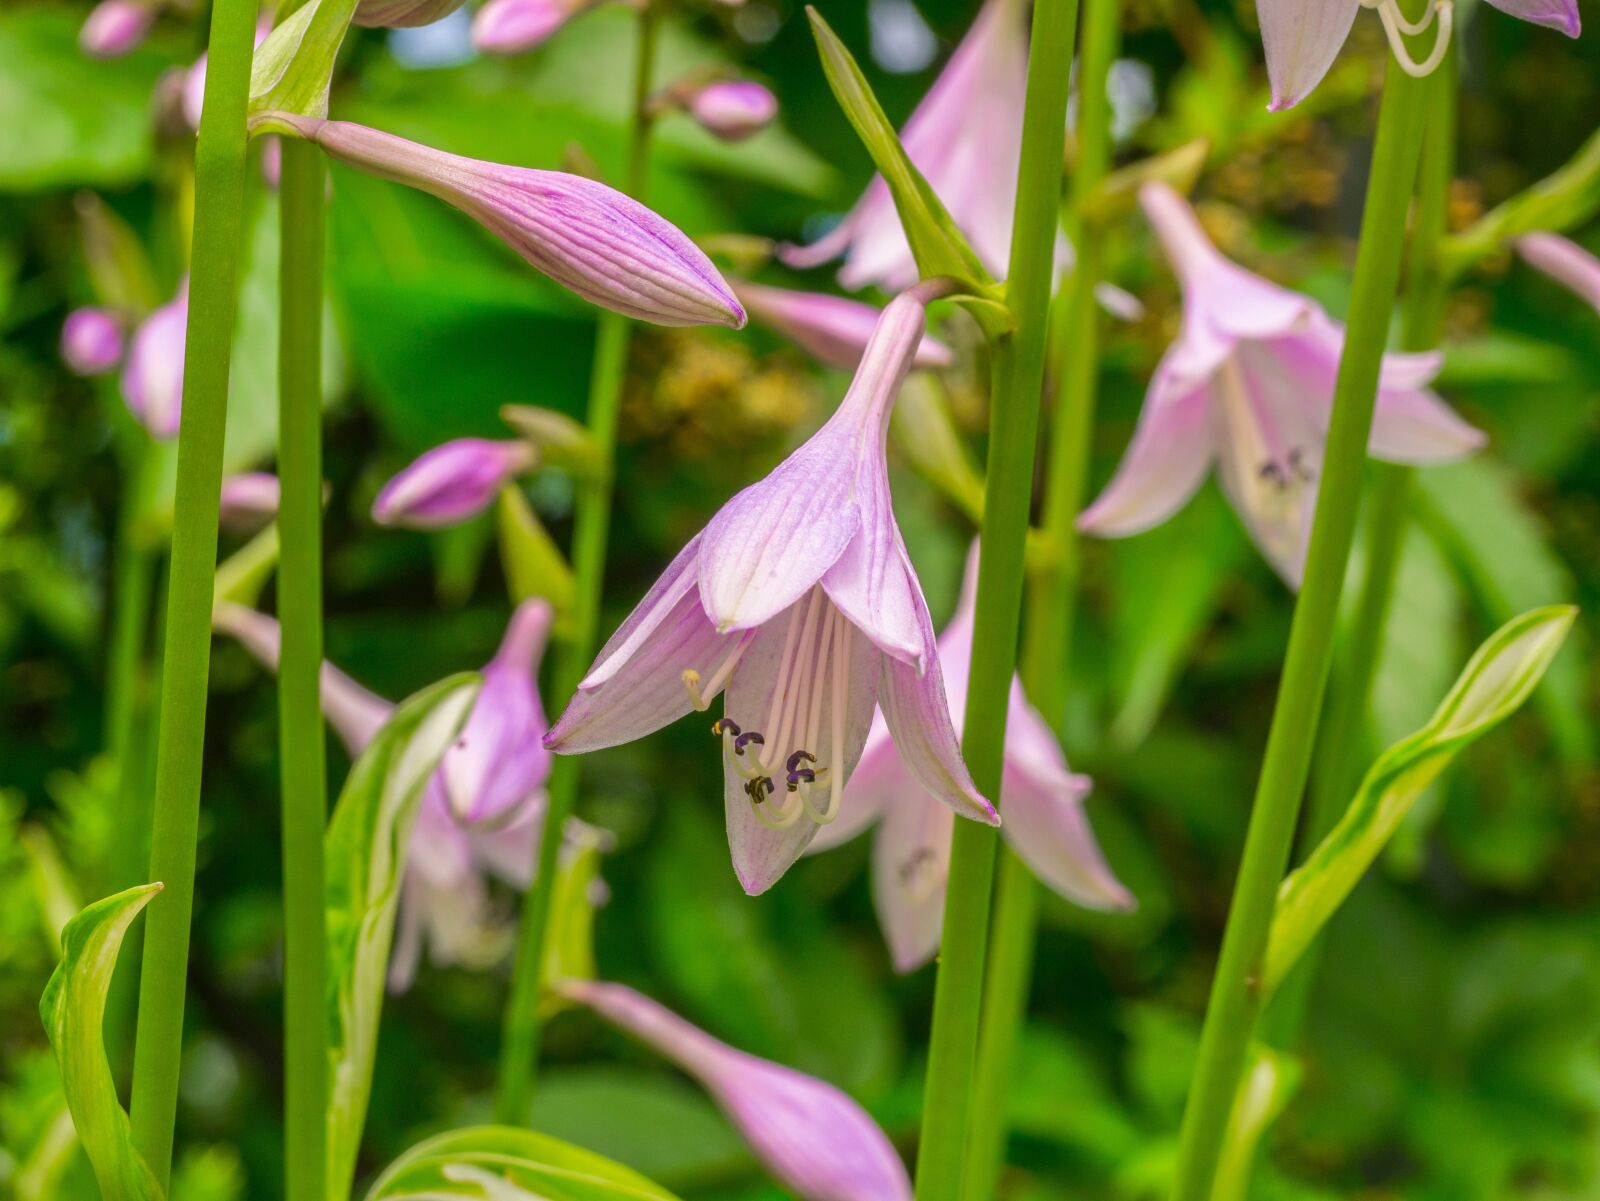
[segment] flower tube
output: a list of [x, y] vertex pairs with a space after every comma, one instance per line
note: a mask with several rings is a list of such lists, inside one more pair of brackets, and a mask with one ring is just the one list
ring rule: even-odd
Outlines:
[[[825, 365], [853, 371], [858, 365], [881, 313], [871, 305], [839, 296], [780, 288], [735, 280], [732, 287], [752, 320], [784, 335]], [[929, 335], [924, 335], [917, 347], [913, 368], [947, 368], [954, 363], [954, 354], [948, 346]]]
[[1600, 259], [1570, 239], [1549, 233], [1534, 233], [1519, 238], [1516, 243], [1517, 252], [1531, 265], [1563, 285], [1600, 312]]

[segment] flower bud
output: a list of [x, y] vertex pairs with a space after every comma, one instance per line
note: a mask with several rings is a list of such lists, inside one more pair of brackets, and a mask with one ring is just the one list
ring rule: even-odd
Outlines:
[[745, 312], [708, 258], [688, 237], [654, 212], [612, 188], [576, 175], [496, 164], [449, 154], [356, 124], [274, 112], [263, 116], [268, 125], [314, 141], [332, 156], [374, 174], [427, 191], [463, 211], [504, 240], [536, 269], [590, 302], [640, 320], [668, 326], [707, 324], [743, 327]]
[[121, 378], [121, 386], [125, 401], [133, 414], [156, 440], [169, 440], [177, 435], [181, 416], [187, 317], [187, 286], [186, 282], [175, 298], [151, 314], [135, 332]]
[[274, 474], [263, 472], [252, 472], [229, 476], [222, 481], [220, 499], [220, 525], [235, 532], [251, 532], [265, 526], [276, 517], [280, 500], [280, 487], [278, 478]]
[[154, 20], [155, 7], [140, 0], [103, 0], [91, 12], [80, 29], [79, 42], [81, 50], [90, 57], [105, 59], [120, 57], [132, 51], [144, 41]]
[[502, 485], [534, 464], [534, 451], [524, 442], [466, 438], [447, 442], [424, 453], [383, 487], [374, 503], [373, 518], [380, 526], [419, 529], [436, 529], [458, 524], [490, 505]]
[[101, 375], [113, 369], [121, 359], [124, 347], [124, 337], [120, 323], [108, 309], [94, 307], [83, 307], [70, 312], [63, 325], [60, 343], [60, 355], [66, 366], [75, 374], [86, 377]]
[[778, 105], [774, 94], [763, 85], [749, 81], [725, 80], [708, 84], [696, 90], [686, 101], [686, 111], [705, 129], [720, 139], [730, 142], [745, 140], [770, 125], [777, 115]]
[[506, 817], [541, 790], [550, 772], [551, 754], [541, 742], [548, 725], [537, 688], [537, 671], [555, 613], [542, 598], [522, 602], [513, 615], [498, 653], [483, 671], [483, 684], [469, 718], [442, 759], [440, 770], [451, 811], [462, 822], [475, 823]]
[[[736, 281], [733, 289], [752, 319], [784, 335], [824, 364], [846, 370], [854, 370], [858, 365], [882, 311], [865, 303], [828, 294], [804, 292]], [[936, 339], [924, 334], [912, 365], [917, 368], [941, 368], [950, 366], [955, 359], [950, 348]]]
[[359, 0], [353, 19], [356, 25], [367, 27], [407, 28], [427, 25], [448, 16], [461, 6], [464, 0]]
[[490, 0], [478, 10], [473, 22], [471, 34], [473, 46], [483, 54], [512, 55], [536, 48], [550, 38], [584, 5], [571, 3], [567, 0]]

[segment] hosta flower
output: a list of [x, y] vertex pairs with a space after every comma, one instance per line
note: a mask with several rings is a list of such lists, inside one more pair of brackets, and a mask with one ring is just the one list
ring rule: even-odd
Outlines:
[[685, 109], [703, 128], [724, 141], [735, 142], [748, 138], [770, 125], [777, 115], [778, 107], [777, 99], [769, 89], [759, 83], [734, 80], [722, 80], [709, 83], [692, 91], [685, 99]]
[[[822, 830], [810, 849], [814, 852], [842, 844], [877, 820], [872, 870], [874, 903], [896, 968], [908, 973], [933, 958], [940, 941], [954, 819], [949, 810], [930, 801], [910, 776], [885, 723], [875, 720], [860, 762], [845, 792], [846, 818]], [[1068, 900], [1096, 910], [1128, 910], [1136, 903], [1107, 865], [1087, 820], [1083, 804], [1092, 786], [1088, 777], [1072, 773], [1051, 729], [1025, 697], [1020, 681], [1014, 677], [1010, 693], [1000, 803], [1005, 820], [1001, 834], [1039, 879]], [[963, 722], [973, 641], [977, 575], [976, 547], [969, 558], [960, 604], [938, 641], [952, 719], [959, 734]]]
[[431, 193], [483, 224], [537, 269], [589, 302], [640, 320], [668, 326], [711, 324], [740, 328], [745, 313], [709, 259], [686, 235], [649, 209], [612, 188], [577, 175], [496, 164], [450, 154], [351, 122], [331, 121], [274, 112], [263, 119], [276, 131], [289, 130], [314, 142], [333, 157], [371, 173]]
[[1568, 239], [1551, 233], [1534, 233], [1519, 238], [1516, 243], [1517, 250], [1527, 262], [1565, 286], [1600, 312], [1600, 258]]
[[146, 0], [101, 0], [87, 17], [79, 33], [79, 45], [83, 52], [91, 57], [105, 59], [119, 57], [132, 51], [144, 41], [156, 17], [156, 6]]
[[275, 475], [265, 472], [247, 472], [223, 478], [220, 493], [220, 524], [225, 528], [240, 532], [248, 532], [260, 528], [275, 519], [279, 507], [281, 492], [279, 480]]
[[747, 893], [760, 894], [777, 880], [823, 826], [840, 817], [845, 784], [860, 754], [877, 703], [914, 776], [929, 792], [964, 816], [998, 825], [994, 807], [978, 793], [959, 754], [927, 607], [891, 510], [885, 447], [888, 413], [924, 334], [925, 304], [915, 288], [886, 307], [844, 401], [823, 428], [762, 480], [732, 498], [678, 555], [655, 586], [606, 644], [546, 741], [557, 753], [585, 752], [637, 739], [726, 693], [723, 718], [712, 726], [724, 754], [726, 822], [735, 871]]
[[525, 52], [544, 43], [572, 17], [590, 5], [590, 0], [489, 0], [478, 11], [473, 21], [471, 33], [473, 46], [482, 53], [508, 55]]
[[[1008, 262], [1025, 104], [1027, 45], [1022, 7], [1005, 0], [987, 0], [975, 22], [901, 132], [901, 143], [986, 267], [996, 275], [1004, 275]], [[876, 283], [893, 292], [915, 281], [919, 275], [888, 187], [881, 177], [875, 177], [854, 208], [832, 231], [811, 246], [781, 251], [784, 261], [795, 267], [813, 267], [845, 254], [838, 281], [852, 291]]]
[[366, 27], [380, 27], [399, 28], [425, 26], [448, 16], [460, 7], [464, 0], [359, 0], [353, 19], [355, 24]]
[[[733, 281], [733, 288], [751, 320], [784, 335], [826, 365], [851, 370], [858, 365], [881, 312], [870, 305], [843, 297]], [[948, 346], [927, 334], [918, 345], [913, 365], [917, 368], [943, 368], [952, 365], [955, 357]]]
[[373, 507], [373, 519], [380, 525], [433, 530], [457, 524], [488, 507], [505, 483], [531, 468], [537, 459], [534, 449], [526, 442], [464, 438], [447, 442], [424, 453], [382, 487]]
[[[491, 875], [520, 890], [530, 883], [545, 800], [542, 786], [548, 774], [548, 757], [522, 755], [503, 770], [475, 776], [489, 792], [487, 804], [467, 797], [459, 807], [453, 804], [444, 766], [432, 777], [420, 804], [408, 849], [389, 976], [390, 987], [399, 992], [410, 985], [424, 947], [434, 965], [488, 966], [509, 951], [513, 935], [494, 911], [486, 882]], [[502, 649], [485, 673], [485, 684], [464, 729], [507, 738], [520, 734], [520, 741], [538, 746], [543, 730], [542, 710], [512, 703], [509, 713], [503, 709], [509, 688], [504, 679], [493, 692], [488, 687], [491, 672], [502, 675], [520, 664], [532, 680], [543, 635], [534, 633], [543, 601], [530, 601], [515, 614]], [[394, 705], [364, 688], [329, 663], [322, 664], [320, 683], [322, 711], [353, 759], [361, 753], [389, 719]], [[274, 619], [239, 605], [221, 604], [214, 613], [214, 628], [238, 639], [264, 666], [276, 671], [280, 652], [280, 631]], [[456, 816], [459, 811], [492, 813], [493, 820], [466, 823]], [[514, 794], [519, 800], [507, 806], [503, 799]], [[458, 775], [457, 788], [467, 783], [467, 775]], [[479, 716], [486, 704], [495, 713]], [[526, 650], [529, 660], [516, 658]]]
[[60, 355], [65, 365], [75, 374], [88, 377], [104, 374], [114, 368], [122, 358], [124, 338], [121, 322], [110, 310], [96, 307], [81, 307], [70, 312], [63, 325], [60, 341]]
[[[1453, 0], [1428, 0], [1428, 10], [1416, 21], [1408, 20], [1398, 0], [1256, 0], [1272, 93], [1273, 111], [1291, 107], [1308, 95], [1327, 73], [1343, 45], [1361, 7], [1376, 8], [1399, 64], [1411, 74], [1424, 75], [1436, 68], [1449, 44], [1453, 25]], [[1511, 15], [1577, 37], [1582, 29], [1576, 0], [1488, 0], [1492, 5]], [[1411, 58], [1402, 34], [1421, 34], [1437, 22], [1432, 52], [1421, 64]]]
[[701, 1082], [777, 1182], [801, 1201], [910, 1201], [912, 1191], [904, 1164], [883, 1131], [857, 1103], [829, 1083], [728, 1046], [632, 988], [607, 982], [565, 981], [557, 986], [562, 995], [591, 1009], [611, 1024], [643, 1042]]
[[[1223, 488], [1262, 552], [1291, 586], [1299, 586], [1345, 330], [1312, 301], [1268, 282], [1230, 262], [1209, 242], [1188, 202], [1164, 184], [1151, 183], [1141, 191], [1141, 202], [1176, 270], [1185, 293], [1183, 327], [1151, 379], [1134, 439], [1109, 486], [1079, 518], [1079, 528], [1111, 538], [1138, 533], [1167, 519], [1194, 493], [1215, 461]], [[1368, 451], [1386, 461], [1425, 464], [1456, 460], [1484, 445], [1483, 435], [1458, 417], [1427, 388], [1441, 364], [1438, 354], [1388, 354], [1384, 358]]]
[[186, 282], [174, 299], [153, 312], [134, 333], [120, 380], [122, 392], [129, 409], [155, 439], [168, 440], [176, 436], [180, 427], [187, 323], [187, 286]]

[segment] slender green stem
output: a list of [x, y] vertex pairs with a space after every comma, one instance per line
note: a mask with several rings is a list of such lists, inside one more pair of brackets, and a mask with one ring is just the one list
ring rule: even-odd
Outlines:
[[[1079, 549], [1075, 520], [1084, 495], [1097, 391], [1099, 315], [1094, 292], [1101, 273], [1098, 240], [1086, 236], [1080, 213], [1085, 200], [1104, 177], [1110, 161], [1110, 106], [1106, 83], [1119, 36], [1119, 0], [1084, 0], [1082, 11], [1077, 162], [1071, 180], [1067, 227], [1078, 254], [1077, 265], [1057, 303], [1056, 338], [1059, 386], [1045, 470], [1042, 522], [1044, 557], [1031, 579], [1022, 671], [1029, 698], [1053, 728], [1059, 729], [1065, 714], [1072, 625], [1079, 577]], [[1001, 849], [976, 1075], [969, 1156], [963, 1183], [963, 1201], [989, 1201], [1003, 1162], [1007, 1131], [1006, 1102], [1018, 1035], [1026, 1014], [1039, 907], [1038, 883], [1015, 852]]]
[[203, 114], [196, 150], [196, 187], [182, 409], [152, 830], [150, 878], [166, 884], [162, 897], [148, 908], [132, 1094], [132, 1127], [136, 1145], [163, 1187], [169, 1175], [178, 1084], [202, 766], [210, 652], [210, 623], [229, 368], [241, 235], [246, 133], [245, 108], [256, 11], [254, 0], [217, 0], [212, 13]]
[[[555, 696], [571, 696], [595, 651], [611, 511], [616, 432], [631, 335], [631, 321], [617, 314], [603, 311], [599, 319], [589, 391], [588, 429], [597, 453], [595, 470], [581, 482], [575, 513], [573, 559], [575, 589], [573, 635], [559, 650], [554, 676]], [[496, 1121], [520, 1126], [529, 1120], [541, 1030], [538, 1008], [550, 910], [562, 830], [576, 803], [581, 761], [573, 756], [558, 756], [553, 767], [534, 877], [524, 900], [513, 983], [504, 1019], [495, 1108]], [[639, 14], [627, 185], [628, 193], [642, 200], [647, 180], [652, 122], [646, 107], [652, 90], [658, 37], [658, 17], [654, 4], [646, 4]]]
[[323, 840], [327, 810], [325, 744], [318, 681], [323, 657], [321, 499], [322, 484], [321, 395], [325, 164], [315, 144], [284, 138], [280, 189], [281, 243], [279, 375], [279, 557], [277, 573], [277, 606], [282, 635], [279, 693], [285, 965], [285, 1184], [289, 1200], [317, 1197], [325, 1191], [327, 1043]]
[[1225, 1133], [1261, 1000], [1258, 972], [1296, 825], [1328, 675], [1338, 605], [1357, 516], [1379, 372], [1399, 281], [1406, 217], [1416, 175], [1424, 124], [1423, 83], [1391, 68], [1384, 89], [1356, 263], [1345, 346], [1339, 370], [1311, 540], [1235, 892], [1205, 1020], [1197, 1065], [1186, 1107], [1173, 1192], [1174, 1201], [1208, 1201]]
[[[978, 788], [991, 799], [999, 795], [1010, 683], [1015, 669], [1026, 540], [1049, 319], [1069, 74], [1076, 38], [1078, 0], [1038, 0], [1033, 15], [1025, 116], [1007, 291], [1016, 330], [995, 342], [992, 408], [974, 645], [963, 749]], [[993, 829], [957, 821], [952, 849], [917, 1166], [917, 1201], [949, 1201], [959, 1195], [967, 1148], [997, 842]]]

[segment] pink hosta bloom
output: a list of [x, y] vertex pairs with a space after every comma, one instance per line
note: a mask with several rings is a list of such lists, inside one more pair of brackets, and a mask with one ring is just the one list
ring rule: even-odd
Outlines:
[[91, 57], [106, 59], [122, 56], [137, 48], [145, 39], [156, 17], [156, 6], [143, 0], [102, 0], [90, 13], [80, 31], [79, 44], [83, 52]]
[[[826, 365], [848, 370], [856, 369], [882, 311], [867, 304], [842, 297], [733, 281], [733, 289], [753, 321], [779, 332]], [[952, 365], [955, 357], [949, 346], [926, 334], [918, 345], [913, 368], [944, 368]]]
[[[939, 946], [954, 822], [949, 810], [931, 803], [908, 774], [882, 719], [875, 721], [860, 762], [845, 794], [848, 817], [823, 830], [811, 846], [812, 852], [840, 845], [881, 818], [873, 849], [873, 886], [875, 905], [896, 969], [908, 973], [930, 960]], [[1096, 910], [1130, 910], [1136, 903], [1105, 862], [1087, 820], [1083, 803], [1093, 785], [1087, 777], [1072, 773], [1050, 727], [1028, 701], [1015, 677], [1010, 693], [1001, 794], [1002, 834], [1036, 876], [1063, 897]], [[978, 555], [973, 547], [958, 609], [938, 641], [952, 717], [959, 734], [963, 722], [973, 641]]]
[[332, 156], [371, 173], [426, 191], [455, 206], [504, 240], [536, 269], [590, 302], [640, 320], [670, 326], [710, 324], [741, 328], [746, 316], [729, 288], [705, 254], [684, 233], [649, 209], [616, 190], [577, 175], [496, 164], [450, 154], [353, 123], [274, 113], [270, 120], [319, 145]]
[[640, 738], [695, 709], [703, 710], [726, 688], [724, 717], [712, 727], [724, 750], [726, 822], [735, 871], [747, 893], [760, 894], [777, 881], [822, 827], [840, 816], [842, 795], [878, 705], [921, 786], [964, 816], [998, 825], [994, 807], [978, 793], [959, 754], [927, 607], [892, 513], [885, 445], [889, 411], [924, 334], [925, 304], [915, 288], [886, 307], [846, 398], [828, 423], [768, 476], [731, 499], [684, 549], [604, 647], [546, 742], [559, 754], [591, 751]]
[[[1278, 111], [1300, 103], [1322, 80], [1341, 51], [1361, 6], [1377, 9], [1398, 62], [1410, 74], [1425, 75], [1436, 67], [1450, 41], [1453, 23], [1453, 0], [1429, 0], [1428, 11], [1416, 22], [1409, 21], [1397, 0], [1256, 0], [1272, 93], [1271, 110]], [[1577, 37], [1582, 29], [1576, 0], [1488, 0], [1492, 5], [1515, 17]], [[1421, 34], [1437, 21], [1433, 53], [1420, 64], [1412, 59], [1401, 34]]]
[[[1345, 329], [1314, 302], [1258, 277], [1225, 259], [1208, 240], [1188, 203], [1167, 185], [1150, 183], [1141, 192], [1141, 202], [1179, 276], [1184, 292], [1183, 328], [1152, 377], [1133, 441], [1110, 485], [1079, 519], [1080, 528], [1109, 538], [1139, 533], [1170, 517], [1196, 491], [1213, 462], [1217, 462], [1223, 488], [1262, 552], [1293, 588], [1300, 582]], [[1453, 461], [1483, 446], [1485, 437], [1458, 417], [1427, 388], [1441, 365], [1438, 354], [1387, 354], [1384, 359], [1369, 447], [1372, 456], [1388, 461], [1423, 464]]]
[[728, 1046], [630, 987], [606, 982], [566, 981], [557, 986], [561, 993], [658, 1052], [704, 1085], [777, 1183], [803, 1201], [910, 1201], [913, 1194], [904, 1164], [883, 1131], [857, 1103], [831, 1084]]
[[[499, 959], [511, 946], [511, 932], [495, 915], [485, 880], [491, 875], [520, 890], [529, 885], [545, 800], [542, 788], [548, 774], [548, 757], [518, 757], [518, 777], [509, 772], [483, 777], [494, 796], [489, 806], [468, 798], [463, 809], [494, 813], [494, 820], [471, 824], [457, 819], [443, 765], [426, 787], [409, 845], [388, 984], [398, 992], [410, 986], [425, 943], [432, 964], [485, 966]], [[321, 668], [321, 701], [324, 715], [354, 759], [363, 751], [389, 719], [395, 707], [326, 662]], [[488, 689], [490, 673], [511, 670], [507, 646], [525, 649], [543, 601], [529, 601], [514, 616], [502, 649], [485, 674], [485, 684], [463, 731], [493, 729], [508, 738], [511, 722], [480, 716], [480, 710], [503, 703], [506, 688]], [[214, 614], [215, 628], [238, 639], [268, 669], [278, 669], [280, 632], [274, 619], [242, 606], [223, 603]], [[541, 710], [518, 710], [525, 720], [519, 740], [538, 746], [544, 727]], [[531, 682], [539, 664], [530, 660], [525, 666]], [[513, 793], [521, 800], [508, 808], [500, 802]]]
[[373, 505], [373, 518], [379, 525], [433, 530], [458, 524], [492, 504], [502, 485], [533, 467], [538, 456], [527, 442], [464, 438], [447, 442], [424, 453], [384, 485]]
[[229, 476], [222, 481], [220, 495], [220, 523], [224, 528], [238, 532], [250, 532], [261, 528], [275, 519], [279, 507], [281, 491], [278, 477], [268, 472], [249, 472]]
[[[1007, 0], [987, 0], [975, 22], [901, 132], [903, 146], [990, 272], [1003, 276], [1008, 263], [1025, 100], [1027, 45], [1022, 7]], [[893, 292], [915, 281], [919, 275], [888, 187], [881, 177], [875, 177], [854, 208], [830, 233], [809, 247], [785, 249], [781, 257], [793, 267], [812, 267], [846, 254], [838, 279], [843, 286], [852, 290], [876, 283]]]
[[1528, 263], [1565, 286], [1600, 312], [1600, 258], [1565, 237], [1548, 233], [1534, 233], [1519, 238], [1516, 243], [1517, 250]]
[[731, 142], [743, 141], [764, 129], [777, 117], [778, 101], [769, 89], [758, 83], [747, 81], [723, 80], [709, 83], [693, 91], [685, 100], [685, 108], [698, 124], [720, 139]]
[[590, 6], [589, 0], [489, 0], [478, 11], [473, 21], [471, 34], [474, 47], [486, 54], [511, 55], [534, 49], [549, 39], [573, 16]]
[[181, 419], [187, 316], [187, 285], [186, 281], [174, 299], [153, 312], [136, 330], [120, 380], [124, 399], [133, 414], [156, 440], [169, 440], [177, 435]]
[[366, 27], [417, 27], [427, 25], [448, 16], [460, 7], [464, 0], [359, 0], [353, 19], [355, 24]]
[[70, 312], [63, 325], [60, 341], [60, 355], [65, 365], [75, 374], [86, 377], [101, 375], [111, 371], [121, 360], [124, 347], [124, 336], [121, 322], [110, 310], [96, 307], [81, 307]]

